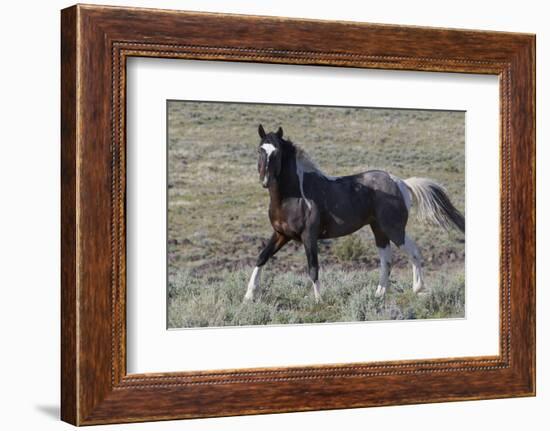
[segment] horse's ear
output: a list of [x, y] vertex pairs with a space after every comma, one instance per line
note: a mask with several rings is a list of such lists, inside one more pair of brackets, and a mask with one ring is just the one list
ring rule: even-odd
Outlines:
[[266, 137], [266, 134], [264, 129], [262, 125], [260, 124], [258, 128], [258, 132], [260, 137], [263, 139]]
[[279, 127], [276, 133], [278, 138], [281, 139], [283, 136], [283, 131], [282, 127]]

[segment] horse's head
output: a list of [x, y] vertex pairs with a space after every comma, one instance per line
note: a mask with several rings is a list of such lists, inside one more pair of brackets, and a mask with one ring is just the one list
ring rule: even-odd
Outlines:
[[266, 133], [262, 125], [260, 123], [258, 130], [259, 135], [261, 139], [258, 148], [258, 169], [260, 182], [264, 188], [267, 188], [279, 175], [281, 171], [282, 159], [282, 145], [283, 131], [281, 127], [275, 132]]

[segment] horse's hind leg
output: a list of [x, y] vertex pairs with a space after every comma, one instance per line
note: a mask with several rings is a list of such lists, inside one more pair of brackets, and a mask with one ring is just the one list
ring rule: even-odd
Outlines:
[[389, 239], [376, 223], [371, 224], [371, 228], [374, 234], [376, 244], [378, 249], [380, 260], [380, 277], [378, 286], [375, 295], [379, 297], [383, 297], [389, 285], [389, 278], [391, 270], [392, 260], [392, 253]]
[[422, 271], [422, 259], [421, 254], [415, 242], [406, 235], [404, 243], [401, 247], [408, 255], [413, 269], [413, 292], [417, 293], [421, 292], [424, 288], [424, 283]]
[[261, 252], [257, 260], [255, 269], [254, 269], [249, 282], [246, 293], [244, 297], [244, 301], [252, 301], [259, 286], [259, 282], [262, 268], [268, 260], [271, 257], [285, 244], [289, 241], [289, 238], [276, 232], [274, 232], [268, 243]]

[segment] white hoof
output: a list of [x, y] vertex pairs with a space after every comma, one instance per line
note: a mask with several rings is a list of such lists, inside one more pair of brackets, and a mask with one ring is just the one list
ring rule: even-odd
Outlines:
[[319, 281], [315, 282], [313, 282], [313, 290], [315, 301], [316, 303], [320, 303], [322, 302], [321, 291], [321, 286]]
[[416, 285], [413, 285], [413, 292], [416, 294], [423, 292], [425, 289], [425, 288], [424, 284], [420, 284]]
[[378, 297], [384, 297], [386, 292], [386, 287], [384, 287], [380, 285], [379, 284], [375, 293], [375, 296]]
[[254, 299], [255, 293], [257, 290], [259, 286], [260, 277], [261, 271], [261, 267], [255, 267], [248, 284], [246, 293], [244, 297], [243, 302], [252, 302]]

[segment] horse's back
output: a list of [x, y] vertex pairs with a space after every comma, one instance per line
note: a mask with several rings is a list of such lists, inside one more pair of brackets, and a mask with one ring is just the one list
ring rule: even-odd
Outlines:
[[336, 182], [346, 186], [350, 193], [348, 197], [352, 205], [363, 217], [367, 217], [367, 224], [375, 224], [395, 243], [400, 245], [404, 242], [405, 228], [408, 218], [408, 211], [406, 202], [398, 183], [391, 174], [382, 170], [370, 170], [358, 174], [337, 178]]
[[366, 224], [368, 219], [372, 217], [372, 196], [365, 186], [356, 181], [352, 176], [340, 177], [329, 177], [315, 173], [306, 173], [304, 177], [304, 190], [306, 197], [312, 201], [319, 211], [321, 217], [319, 238], [332, 238], [347, 235], [359, 229]]
[[327, 177], [314, 173], [305, 175], [304, 187], [306, 196], [314, 202], [322, 216], [320, 237], [329, 238], [347, 235], [359, 229], [367, 224], [377, 224], [391, 241], [399, 245], [404, 242], [405, 227], [408, 217], [408, 212], [403, 195], [397, 183], [388, 172], [380, 170], [370, 170], [362, 173], [339, 177]]
[[390, 240], [399, 245], [404, 244], [405, 228], [408, 218], [408, 210], [405, 197], [398, 183], [392, 175], [385, 171], [379, 170], [371, 170], [358, 175], [357, 181], [372, 191], [373, 197], [372, 201], [377, 224]]
[[341, 178], [349, 178], [349, 180], [355, 181], [360, 183], [368, 187], [373, 190], [381, 190], [390, 193], [394, 190], [395, 183], [392, 178], [392, 177], [387, 171], [381, 170], [375, 169], [377, 170], [369, 170], [360, 173]]

